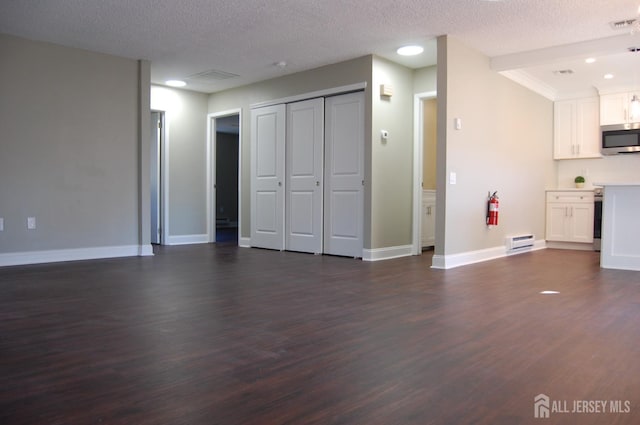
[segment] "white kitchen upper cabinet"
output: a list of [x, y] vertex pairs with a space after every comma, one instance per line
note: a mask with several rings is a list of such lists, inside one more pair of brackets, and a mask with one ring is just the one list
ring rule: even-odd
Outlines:
[[606, 94], [602, 94], [600, 97], [600, 125], [614, 125], [640, 121], [640, 114], [632, 114], [631, 107], [631, 100], [635, 94], [640, 97], [640, 91], [636, 92], [629, 92]]
[[601, 158], [599, 138], [599, 100], [597, 96], [588, 98], [557, 101], [554, 105], [554, 159]]

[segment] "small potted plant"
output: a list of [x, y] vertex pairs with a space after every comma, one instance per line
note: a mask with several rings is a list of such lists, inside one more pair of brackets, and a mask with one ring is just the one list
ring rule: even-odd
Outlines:
[[578, 188], [583, 188], [585, 183], [585, 178], [582, 176], [576, 176], [574, 180], [577, 189]]

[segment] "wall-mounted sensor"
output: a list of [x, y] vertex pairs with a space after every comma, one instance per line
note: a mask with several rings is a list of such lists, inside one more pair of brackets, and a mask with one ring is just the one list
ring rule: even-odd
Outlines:
[[381, 130], [381, 138], [382, 140], [386, 140], [388, 139], [388, 135], [389, 135], [387, 130]]
[[381, 84], [380, 87], [380, 95], [386, 97], [391, 97], [393, 94], [393, 89], [391, 85], [389, 84]]

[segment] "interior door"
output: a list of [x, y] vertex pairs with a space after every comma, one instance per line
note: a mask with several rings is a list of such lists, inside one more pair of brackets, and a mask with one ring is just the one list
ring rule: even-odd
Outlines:
[[324, 252], [328, 254], [358, 257], [362, 257], [363, 243], [364, 187], [364, 91], [325, 98], [325, 171]]
[[323, 198], [323, 155], [324, 133], [324, 98], [317, 98], [286, 105], [286, 199], [285, 228], [286, 235], [285, 250], [322, 254]]
[[284, 202], [285, 140], [285, 105], [268, 106], [251, 110], [251, 200], [250, 204], [251, 212], [251, 245], [257, 247], [284, 250], [284, 218], [285, 206]]

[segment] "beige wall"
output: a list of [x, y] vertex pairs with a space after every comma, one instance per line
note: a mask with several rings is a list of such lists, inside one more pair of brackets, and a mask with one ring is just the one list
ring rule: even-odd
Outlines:
[[555, 183], [557, 188], [570, 188], [575, 187], [574, 182], [574, 178], [579, 175], [583, 175], [586, 180], [585, 187], [592, 187], [594, 182], [636, 182], [640, 181], [640, 154], [635, 154], [631, 155], [622, 155], [606, 156], [602, 158], [596, 159], [564, 160], [556, 161], [558, 170], [557, 179]]
[[[93, 247], [130, 246], [139, 244], [139, 109], [139, 73], [137, 61], [0, 35], [0, 130], [0, 217], [4, 218], [4, 231], [0, 233], [0, 253], [23, 252]], [[37, 229], [26, 230], [27, 216], [36, 216]]]
[[436, 190], [436, 175], [437, 163], [436, 159], [437, 149], [437, 99], [427, 99], [423, 101], [423, 189], [428, 190]]
[[168, 243], [172, 243], [172, 236], [196, 236], [205, 237], [207, 233], [206, 201], [207, 129], [207, 119], [208, 95], [189, 91], [157, 86], [151, 86], [151, 109], [165, 112], [165, 118], [167, 133], [166, 144], [168, 172], [165, 177], [168, 181], [168, 205], [169, 229], [165, 236]]
[[[545, 229], [544, 190], [555, 181], [555, 166], [552, 159], [553, 111], [552, 102], [505, 78], [490, 69], [489, 59], [450, 37], [440, 37], [439, 42], [438, 107], [438, 197], [436, 254], [445, 255], [474, 251], [504, 245], [504, 239], [507, 235], [533, 231], [537, 239], [543, 239]], [[485, 225], [487, 191], [497, 191], [500, 198], [500, 221], [498, 227], [490, 230]], [[453, 129], [454, 118], [462, 119], [462, 130]], [[451, 172], [457, 173], [457, 185], [448, 184]]]

